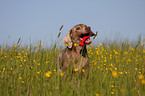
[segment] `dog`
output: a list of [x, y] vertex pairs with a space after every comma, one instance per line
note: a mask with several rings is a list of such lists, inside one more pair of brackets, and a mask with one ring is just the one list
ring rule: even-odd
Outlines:
[[68, 70], [72, 70], [72, 72], [75, 68], [77, 71], [81, 71], [83, 70], [84, 72], [88, 72], [89, 70], [89, 60], [88, 62], [89, 58], [88, 57], [86, 45], [92, 44], [91, 43], [90, 37], [94, 36], [95, 34], [92, 32], [90, 27], [86, 25], [82, 24], [77, 24], [79, 25], [76, 25], [70, 30], [69, 31], [67, 35], [66, 35], [62, 41], [67, 47], [61, 51], [58, 55], [57, 60], [57, 67], [58, 65], [57, 69], [62, 72], [66, 72]]

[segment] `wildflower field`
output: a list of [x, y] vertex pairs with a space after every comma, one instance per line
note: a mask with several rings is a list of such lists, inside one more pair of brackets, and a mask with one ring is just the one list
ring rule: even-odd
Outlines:
[[[127, 42], [127, 41], [119, 43], [112, 42], [106, 43], [107, 42], [96, 44], [94, 44], [87, 47], [90, 67], [89, 76], [83, 75], [83, 77], [77, 74], [71, 75], [73, 74], [68, 74], [68, 78], [64, 80], [64, 73], [58, 73], [56, 69], [56, 62], [58, 53], [62, 50], [62, 47], [58, 47], [57, 43], [52, 46], [47, 48], [41, 43], [34, 46], [31, 45], [23, 46], [20, 44], [18, 44], [11, 46], [7, 44], [5, 45], [0, 45], [0, 96], [145, 96], [145, 40], [144, 38], [143, 42], [138, 41], [134, 42]], [[79, 71], [76, 68], [75, 71]]]

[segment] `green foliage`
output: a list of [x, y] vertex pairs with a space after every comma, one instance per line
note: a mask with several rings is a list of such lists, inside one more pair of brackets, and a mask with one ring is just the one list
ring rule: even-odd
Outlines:
[[[18, 45], [10, 46], [6, 45], [4, 49], [1, 45], [0, 48], [0, 95], [3, 96], [32, 96], [62, 96], [89, 96], [87, 95], [94, 96], [112, 96], [110, 95], [119, 96], [141, 96], [145, 95], [145, 53], [144, 42], [135, 44], [135, 43], [122, 42], [122, 44], [118, 44], [114, 42], [108, 44], [104, 43], [97, 45], [92, 45], [87, 48], [89, 57], [90, 67], [89, 78], [85, 74], [81, 76], [78, 74], [68, 74], [66, 79], [64, 74], [56, 71], [56, 62], [58, 53], [62, 50], [62, 48], [58, 48], [56, 43], [54, 47], [48, 48], [44, 48], [44, 46], [41, 42], [33, 48], [32, 45], [26, 46], [22, 46]], [[80, 70], [83, 72], [85, 70]]]

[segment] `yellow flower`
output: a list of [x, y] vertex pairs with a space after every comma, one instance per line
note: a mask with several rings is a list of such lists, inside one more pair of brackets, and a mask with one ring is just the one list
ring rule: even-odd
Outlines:
[[28, 53], [25, 53], [25, 55], [28, 55]]
[[57, 42], [58, 43], [59, 43], [58, 39]]
[[54, 73], [56, 70], [57, 69], [53, 69]]
[[111, 64], [109, 65], [113, 67], [113, 64]]
[[82, 69], [82, 72], [85, 72], [85, 69]]
[[113, 77], [117, 77], [117, 72], [116, 71], [112, 71], [112, 75]]
[[68, 46], [68, 44], [65, 44], [65, 46]]
[[19, 52], [18, 55], [21, 55]]
[[125, 55], [129, 54], [127, 53], [129, 52], [124, 52]]
[[111, 92], [111, 94], [114, 94], [114, 92]]
[[5, 68], [5, 66], [3, 69], [4, 72]]
[[37, 64], [40, 65], [40, 63]]
[[14, 45], [15, 49], [17, 46], [18, 45]]
[[132, 51], [136, 50], [134, 48], [130, 48], [131, 52]]
[[41, 42], [41, 46], [43, 47], [44, 46]]
[[21, 52], [24, 53], [24, 51]]
[[112, 69], [110, 67], [109, 69], [112, 71]]
[[125, 71], [125, 74], [129, 73]]
[[39, 74], [40, 74], [41, 70], [38, 72], [36, 73]]
[[99, 96], [98, 92], [97, 94], [96, 92], [96, 96]]
[[96, 65], [98, 63], [93, 64]]
[[37, 44], [35, 44], [35, 47], [37, 47]]
[[143, 79], [141, 83], [144, 85], [145, 83], [145, 79]]
[[116, 50], [115, 52], [116, 56], [118, 53]]
[[97, 56], [99, 53], [97, 50], [96, 52]]
[[144, 77], [141, 73], [139, 76], [139, 79], [143, 79]]
[[37, 61], [33, 60], [34, 63]]
[[23, 61], [26, 62], [26, 60]]
[[24, 81], [20, 81], [23, 83], [24, 83]]
[[45, 73], [46, 78], [47, 77], [51, 77], [49, 76], [53, 73], [49, 71]]
[[59, 90], [59, 87], [56, 87], [57, 90]]
[[63, 76], [63, 72], [61, 72], [60, 75]]
[[106, 62], [106, 60], [103, 61]]
[[79, 46], [79, 44], [75, 43], [74, 42], [74, 46]]
[[122, 75], [124, 73], [122, 72], [118, 72]]
[[77, 46], [76, 42], [75, 44], [74, 42], [74, 46]]
[[132, 59], [128, 59], [129, 63], [131, 60]]
[[19, 77], [19, 79], [22, 79], [22, 77]]
[[112, 89], [114, 86], [115, 85], [111, 85]]
[[101, 46], [104, 45], [100, 43], [99, 45]]
[[74, 71], [77, 72], [78, 70], [80, 70], [75, 68]]

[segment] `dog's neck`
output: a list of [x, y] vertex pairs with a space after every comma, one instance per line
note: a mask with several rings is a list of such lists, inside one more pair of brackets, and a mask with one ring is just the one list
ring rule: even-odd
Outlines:
[[74, 46], [70, 49], [69, 47], [69, 51], [73, 52], [77, 54], [80, 54], [84, 57], [88, 56], [87, 55], [87, 50], [86, 45], [82, 46]]

